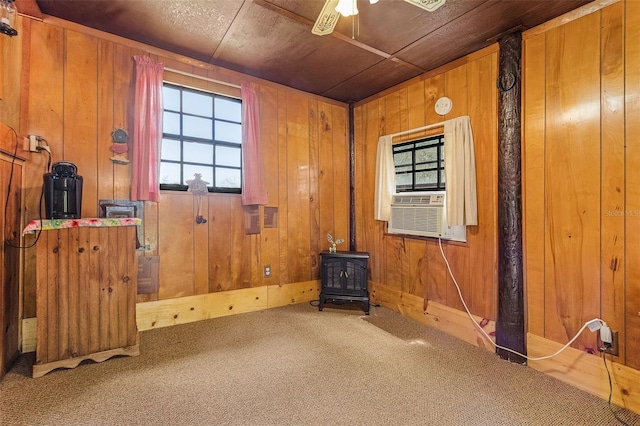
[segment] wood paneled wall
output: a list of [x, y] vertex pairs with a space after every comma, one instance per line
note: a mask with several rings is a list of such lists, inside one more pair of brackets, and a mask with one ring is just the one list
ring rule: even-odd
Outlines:
[[[268, 206], [278, 208], [278, 227], [265, 229], [261, 223], [261, 234], [245, 235], [245, 214], [238, 195], [212, 194], [203, 197], [200, 211], [207, 220], [207, 224], [196, 224], [197, 204], [191, 193], [163, 192], [159, 204], [145, 202], [143, 243], [149, 247], [139, 255], [160, 255], [160, 282], [157, 294], [138, 296], [139, 302], [188, 296], [251, 287], [304, 282], [319, 279], [319, 252], [327, 248], [326, 233], [349, 239], [349, 164], [346, 105], [182, 57], [62, 21], [48, 19], [44, 22], [22, 19], [23, 65], [21, 73], [12, 73], [13, 83], [22, 88], [21, 96], [20, 135], [35, 134], [45, 137], [51, 147], [53, 161], [67, 160], [75, 163], [84, 179], [83, 217], [98, 216], [98, 199], [129, 200], [130, 166], [111, 163], [111, 131], [122, 127], [132, 135], [134, 55], [148, 54], [170, 68], [237, 85], [245, 82], [256, 84], [260, 104], [262, 148], [268, 195]], [[27, 220], [38, 218], [40, 193], [48, 156], [28, 153], [25, 216]], [[24, 318], [35, 316], [35, 248], [26, 251], [24, 291]], [[263, 265], [271, 265], [271, 278], [263, 278]]]
[[[565, 344], [586, 321], [599, 316], [613, 329], [619, 332], [620, 354], [611, 360], [640, 369], [640, 266], [636, 260], [640, 250], [640, 97], [640, 49], [635, 41], [640, 37], [640, 3], [621, 1], [592, 13], [524, 33], [524, 193], [525, 270], [528, 306], [528, 331], [533, 335]], [[576, 349], [597, 354], [597, 334], [586, 332], [573, 345]]]
[[[411, 129], [457, 117], [468, 115], [471, 119], [476, 155], [479, 225], [467, 228], [467, 243], [443, 242], [443, 248], [467, 304], [473, 313], [482, 317], [496, 320], [497, 286], [497, 93], [495, 87], [497, 75], [497, 44], [391, 90], [372, 99], [361, 102], [355, 108], [356, 241], [357, 249], [370, 252], [370, 280], [399, 291], [424, 298], [426, 303], [430, 300], [458, 309], [464, 309], [447, 270], [436, 239], [406, 238], [386, 233], [386, 222], [376, 221], [373, 214], [377, 144], [380, 136]], [[453, 108], [444, 118], [433, 110], [436, 102], [442, 95], [452, 99]]]

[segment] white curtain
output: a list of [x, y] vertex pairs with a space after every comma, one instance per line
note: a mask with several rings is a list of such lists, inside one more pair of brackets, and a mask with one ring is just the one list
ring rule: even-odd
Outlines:
[[392, 145], [392, 135], [386, 135], [379, 138], [377, 153], [374, 210], [374, 219], [389, 222], [390, 216], [392, 196], [395, 192], [395, 168], [393, 160]]
[[444, 149], [446, 197], [446, 208], [447, 222], [449, 226], [478, 225], [477, 212], [477, 198], [474, 144], [469, 116], [464, 116], [449, 120], [444, 123]]

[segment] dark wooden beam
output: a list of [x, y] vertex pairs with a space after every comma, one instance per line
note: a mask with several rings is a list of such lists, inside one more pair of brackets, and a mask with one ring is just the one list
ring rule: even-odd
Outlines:
[[[526, 356], [524, 320], [522, 238], [521, 175], [521, 72], [522, 38], [520, 31], [504, 36], [499, 41], [499, 74], [497, 82], [498, 92], [498, 194], [499, 263], [498, 312], [496, 327], [496, 341], [499, 345]], [[526, 358], [504, 349], [496, 349], [497, 354], [502, 358], [516, 363], [526, 363]]]

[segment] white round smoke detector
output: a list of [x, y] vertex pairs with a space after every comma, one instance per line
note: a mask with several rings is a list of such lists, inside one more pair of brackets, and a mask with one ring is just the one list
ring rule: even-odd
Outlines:
[[435, 110], [437, 114], [441, 115], [445, 115], [449, 113], [451, 111], [452, 107], [452, 100], [447, 97], [442, 97], [437, 100], [437, 101], [435, 105]]

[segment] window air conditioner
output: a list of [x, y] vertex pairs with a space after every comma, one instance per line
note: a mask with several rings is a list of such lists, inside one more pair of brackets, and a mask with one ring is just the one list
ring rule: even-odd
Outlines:
[[392, 199], [390, 220], [388, 226], [388, 233], [432, 237], [456, 241], [466, 242], [466, 226], [448, 226], [446, 220], [445, 191], [437, 192], [416, 192], [394, 195]]

